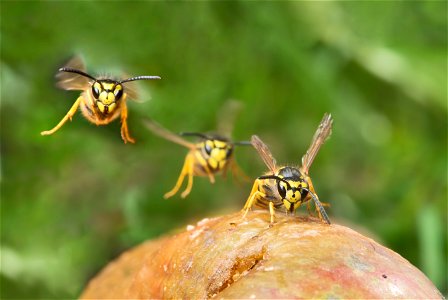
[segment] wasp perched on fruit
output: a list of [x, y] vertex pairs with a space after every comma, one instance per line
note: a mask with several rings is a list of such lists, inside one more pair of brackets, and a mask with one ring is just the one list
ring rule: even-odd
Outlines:
[[[181, 194], [182, 198], [186, 198], [191, 191], [193, 183], [193, 176], [207, 176], [212, 184], [215, 182], [215, 174], [221, 173], [224, 177], [229, 169], [237, 177], [246, 177], [237, 164], [234, 158], [234, 146], [241, 145], [251, 145], [249, 141], [244, 141], [234, 142], [227, 138], [221, 135], [189, 132], [181, 133], [178, 135], [171, 132], [152, 120], [145, 120], [144, 123], [148, 129], [154, 133], [168, 140], [183, 146], [190, 150], [186, 156], [182, 170], [174, 187], [164, 195], [165, 199], [172, 197], [178, 192], [186, 176], [188, 176], [188, 181], [186, 189]], [[200, 138], [200, 142], [192, 143], [181, 137], [184, 136], [194, 136]], [[229, 126], [226, 131], [230, 130]], [[232, 105], [236, 104], [233, 101]]]
[[326, 204], [321, 203], [315, 191], [310, 177], [308, 173], [309, 169], [321, 146], [331, 134], [333, 120], [330, 114], [325, 114], [313, 138], [310, 146], [306, 153], [302, 158], [302, 166], [298, 168], [289, 166], [276, 167], [276, 162], [267, 146], [261, 140], [257, 135], [252, 136], [251, 143], [258, 152], [269, 170], [265, 175], [258, 177], [255, 181], [250, 194], [243, 208], [244, 217], [252, 206], [256, 204], [263, 207], [269, 207], [270, 213], [271, 224], [274, 223], [274, 208], [279, 208], [284, 206], [286, 213], [292, 213], [304, 203], [308, 203], [308, 210], [310, 213], [310, 200], [313, 200], [320, 219], [330, 225], [330, 221], [323, 206]]
[[77, 56], [68, 62], [66, 66], [60, 69], [57, 75], [58, 81], [58, 86], [66, 90], [79, 90], [83, 91], [67, 113], [57, 125], [51, 130], [41, 132], [41, 135], [51, 135], [62, 127], [70, 118], [71, 121], [79, 106], [82, 113], [87, 120], [97, 125], [106, 125], [121, 116], [121, 136], [125, 143], [129, 142], [134, 143], [135, 141], [129, 134], [127, 122], [128, 112], [126, 102], [127, 98], [136, 99], [136, 93], [131, 86], [133, 81], [140, 80], [147, 80], [160, 79], [160, 76], [141, 76], [133, 77], [121, 80], [116, 80], [108, 78], [96, 78], [87, 73], [83, 61]]

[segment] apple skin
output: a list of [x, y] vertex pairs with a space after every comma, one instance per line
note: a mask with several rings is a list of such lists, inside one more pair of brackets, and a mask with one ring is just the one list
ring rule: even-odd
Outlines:
[[391, 298], [434, 299], [443, 297], [429, 279], [419, 270], [398, 254], [349, 228], [335, 224], [327, 225], [314, 218], [289, 216], [280, 213], [276, 213], [276, 223], [270, 227], [268, 211], [252, 211], [244, 218], [238, 213], [200, 221], [195, 226], [189, 225], [183, 232], [144, 243], [126, 252], [103, 269], [88, 285], [82, 294], [80, 299], [130, 298], [137, 299], [160, 298], [241, 298], [327, 298], [377, 299]]

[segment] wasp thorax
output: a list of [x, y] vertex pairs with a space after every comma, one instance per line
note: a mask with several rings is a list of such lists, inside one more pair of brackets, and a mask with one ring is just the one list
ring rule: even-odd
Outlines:
[[209, 165], [214, 169], [219, 169], [223, 167], [231, 155], [233, 150], [233, 145], [225, 141], [214, 139], [208, 139], [203, 142], [203, 151], [207, 160]]
[[303, 177], [299, 170], [295, 168], [291, 167], [282, 167], [278, 172], [278, 176], [287, 180], [299, 181], [301, 178], [303, 181]]

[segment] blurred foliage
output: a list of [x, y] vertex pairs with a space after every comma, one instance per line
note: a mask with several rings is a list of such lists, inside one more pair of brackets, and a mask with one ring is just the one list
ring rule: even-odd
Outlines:
[[[1, 298], [47, 298], [76, 297], [87, 283], [105, 264], [127, 248], [203, 218], [242, 209], [252, 183], [237, 185], [234, 180], [219, 178], [213, 186], [204, 178], [195, 178], [193, 190], [187, 200], [177, 197], [164, 201], [161, 196], [175, 184], [187, 150], [150, 134], [141, 124], [142, 118], [150, 116], [173, 131], [209, 131], [215, 129], [220, 110], [228, 98], [238, 99], [245, 105], [235, 122], [234, 139], [243, 140], [256, 133], [268, 143], [278, 162], [298, 164], [324, 112], [331, 112], [335, 120], [332, 138], [323, 147], [310, 171], [321, 200], [333, 204], [328, 211], [331, 219], [363, 231], [399, 253], [427, 274], [446, 296], [447, 207], [447, 3], [438, 1], [388, 2], [108, 2], [23, 2], [1, 1]], [[142, 103], [129, 103], [129, 123], [131, 135], [137, 139], [136, 145], [122, 144], [118, 122], [98, 127], [87, 122], [79, 113], [54, 135], [43, 137], [38, 133], [53, 127], [69, 109], [79, 94], [55, 88], [54, 72], [75, 53], [86, 58], [88, 72], [139, 75], [161, 75], [162, 81], [139, 82]], [[236, 156], [245, 172], [254, 179], [267, 169], [251, 148], [237, 148]]]

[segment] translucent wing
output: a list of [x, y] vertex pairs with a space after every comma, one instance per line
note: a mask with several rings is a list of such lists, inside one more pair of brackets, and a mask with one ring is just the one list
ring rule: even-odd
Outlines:
[[146, 127], [152, 132], [157, 135], [166, 139], [173, 142], [188, 148], [193, 149], [195, 148], [195, 144], [189, 142], [185, 140], [178, 135], [175, 134], [166, 129], [156, 122], [152, 120], [146, 118], [143, 122]]
[[[125, 91], [129, 98], [137, 102], [144, 102], [137, 99], [139, 95], [137, 91], [137, 85], [136, 81], [131, 81], [123, 84], [124, 88]], [[130, 74], [124, 74], [126, 73], [122, 74], [121, 78], [122, 80], [132, 77], [128, 75]]]
[[[136, 81], [143, 80], [152, 80], [161, 79], [161, 77], [159, 76], [146, 75], [138, 76], [131, 77], [124, 73], [121, 79], [121, 83], [124, 85], [125, 91], [129, 98], [137, 102], [145, 102], [138, 97], [140, 97], [140, 93], [138, 93], [138, 87]], [[143, 95], [146, 100], [150, 99], [150, 94], [146, 92]]]
[[[89, 87], [90, 87], [90, 83], [91, 79], [81, 75], [75, 73], [67, 72], [60, 72], [56, 75], [57, 81], [58, 79], [57, 86], [66, 90], [84, 90]], [[86, 69], [83, 61], [80, 56], [75, 56], [63, 67], [76, 69], [86, 73]]]
[[253, 146], [257, 151], [264, 162], [269, 169], [272, 173], [275, 173], [276, 169], [276, 162], [266, 144], [265, 145], [257, 135], [253, 135], [251, 139], [251, 143]]
[[125, 84], [125, 90], [128, 97], [134, 101], [142, 103], [145, 101], [140, 100], [138, 97], [139, 95], [137, 91], [136, 85], [134, 82], [130, 82]]
[[323, 118], [318, 128], [313, 137], [311, 144], [306, 153], [302, 158], [302, 166], [301, 170], [306, 174], [308, 174], [309, 169], [320, 148], [327, 139], [331, 135], [332, 127], [333, 120], [330, 114], [325, 113]]
[[231, 137], [235, 122], [236, 118], [241, 110], [242, 108], [242, 103], [236, 100], [230, 99], [225, 102], [225, 103], [218, 113], [217, 120], [218, 120], [217, 125], [217, 132], [221, 135], [227, 137]]

